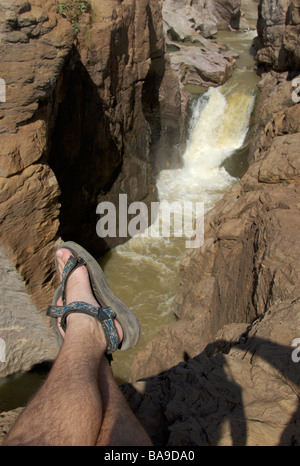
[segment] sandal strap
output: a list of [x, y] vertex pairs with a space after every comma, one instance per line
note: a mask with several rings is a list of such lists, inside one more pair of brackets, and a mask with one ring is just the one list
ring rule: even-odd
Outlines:
[[51, 317], [57, 318], [60, 317], [62, 329], [65, 333], [67, 324], [66, 320], [68, 315], [72, 313], [81, 313], [89, 315], [95, 318], [99, 321], [104, 331], [105, 336], [107, 344], [107, 348], [106, 353], [110, 354], [118, 348], [119, 344], [118, 336], [116, 328], [112, 319], [116, 318], [116, 314], [109, 308], [96, 307], [90, 304], [83, 302], [77, 301], [69, 304], [70, 305], [56, 306], [52, 305], [48, 307], [46, 314]]
[[86, 266], [86, 262], [80, 257], [78, 257], [70, 256], [66, 264], [62, 273], [62, 283], [61, 281], [62, 297], [63, 305], [66, 305], [66, 285], [69, 278], [72, 273], [79, 267], [83, 265]]

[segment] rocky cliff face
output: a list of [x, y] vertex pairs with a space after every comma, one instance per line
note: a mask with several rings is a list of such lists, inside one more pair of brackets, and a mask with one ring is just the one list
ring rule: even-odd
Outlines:
[[[290, 69], [297, 70], [298, 64], [296, 53], [286, 63], [287, 72], [265, 74], [259, 86], [260, 90], [256, 109], [254, 134], [251, 151], [252, 162], [246, 174], [205, 217], [205, 242], [201, 249], [190, 251], [182, 262], [179, 271], [181, 285], [173, 307], [179, 320], [162, 329], [156, 339], [137, 355], [132, 368], [132, 381], [139, 380], [133, 387], [125, 386], [124, 391], [155, 441], [173, 445], [298, 445], [300, 441], [297, 426], [299, 422], [299, 373], [294, 349], [300, 334], [298, 311], [300, 278], [299, 191], [299, 140], [300, 109], [292, 94], [294, 89], [290, 77]], [[278, 13], [276, 9], [268, 9], [268, 2], [262, 1], [259, 8], [272, 16], [275, 28]], [[294, 4], [290, 2], [285, 10], [292, 11]], [[147, 418], [146, 411], [153, 413], [152, 419]]]
[[260, 2], [259, 9], [258, 23], [257, 27], [258, 35], [257, 45], [258, 51], [257, 57], [259, 65], [263, 68], [267, 69], [274, 69], [279, 71], [283, 71], [287, 70], [292, 71], [299, 70], [300, 64], [299, 39], [299, 27], [300, 23], [299, 10], [300, 4], [298, 0], [288, 1], [281, 1], [265, 0]]
[[[77, 239], [97, 256], [112, 245], [98, 238], [96, 232], [96, 205], [103, 200], [112, 200], [118, 205], [118, 193], [128, 193], [128, 202], [135, 200], [149, 201], [155, 197], [153, 172], [157, 171], [157, 159], [161, 165], [178, 161], [178, 154], [171, 151], [170, 137], [179, 147], [184, 129], [178, 83], [165, 58], [161, 11], [159, 3], [146, 0], [141, 2], [126, 1], [92, 2], [92, 13], [81, 17], [81, 30], [77, 37], [69, 21], [58, 14], [55, 0], [45, 2], [25, 1], [1, 2], [1, 78], [5, 80], [7, 89], [6, 103], [1, 103], [1, 226], [0, 233], [2, 242], [26, 283], [36, 305], [42, 309], [51, 299], [55, 277], [53, 266], [53, 250], [60, 237]], [[166, 85], [171, 92], [170, 99], [164, 98]]]
[[[0, 2], [1, 78], [6, 82], [6, 102], [0, 102], [0, 240], [4, 255], [16, 269], [30, 296], [32, 308], [43, 312], [51, 301], [57, 280], [53, 262], [54, 249], [61, 239], [78, 241], [97, 256], [115, 244], [116, 240], [104, 241], [96, 235], [96, 205], [102, 201], [113, 201], [117, 207], [119, 193], [128, 194], [128, 202], [140, 200], [147, 202], [155, 199], [155, 174], [160, 166], [178, 164], [179, 154], [174, 148], [173, 144], [180, 148], [184, 126], [178, 80], [165, 57], [165, 49], [160, 2], [148, 0], [136, 2], [132, 0], [91, 2], [91, 11], [80, 18], [80, 31], [77, 35], [69, 21], [57, 13], [57, 1], [15, 0]], [[5, 305], [0, 317], [0, 327], [9, 326], [7, 303], [4, 297]], [[10, 355], [16, 365], [13, 370], [17, 371], [24, 367], [23, 359]], [[7, 288], [17, 292], [7, 273], [7, 285], [1, 292], [5, 297]], [[15, 308], [21, 314], [20, 304], [16, 299]]]
[[[132, 387], [125, 386], [124, 391], [156, 443], [165, 442], [169, 445], [299, 445], [299, 372], [296, 359], [292, 359], [295, 341], [300, 336], [299, 308], [300, 260], [299, 211], [299, 134], [300, 108], [291, 100], [292, 86], [286, 75], [266, 75], [262, 83], [256, 118], [266, 122], [254, 152], [254, 160], [244, 177], [216, 206], [205, 218], [205, 242], [203, 247], [188, 254], [181, 264], [180, 271], [181, 286], [175, 301], [175, 311], [180, 320], [160, 330], [159, 336], [137, 355], [132, 368], [132, 380], [143, 379]], [[147, 415], [153, 413], [150, 420]]]

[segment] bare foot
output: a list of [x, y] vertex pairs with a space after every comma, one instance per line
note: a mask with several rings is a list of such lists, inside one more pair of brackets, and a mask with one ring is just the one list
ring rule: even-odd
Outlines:
[[[72, 273], [68, 279], [66, 287], [66, 304], [76, 301], [81, 301], [92, 305], [96, 307], [100, 307], [92, 291], [90, 283], [88, 271], [85, 266], [80, 266]], [[78, 326], [87, 324], [92, 325], [101, 329], [101, 333], [104, 335], [101, 325], [96, 319], [86, 314], [72, 313], [67, 318], [67, 326], [71, 323]], [[63, 270], [69, 258], [73, 254], [67, 249], [62, 248], [57, 251], [56, 255], [59, 272], [61, 278]], [[120, 342], [122, 341], [123, 333], [122, 328], [118, 322], [115, 319], [114, 322]], [[63, 337], [66, 336], [60, 325], [60, 319], [58, 319], [58, 327]], [[60, 297], [56, 305], [62, 305], [62, 300]]]

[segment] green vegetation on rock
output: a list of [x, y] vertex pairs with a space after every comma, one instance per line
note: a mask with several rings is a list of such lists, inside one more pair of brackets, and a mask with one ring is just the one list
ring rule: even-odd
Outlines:
[[70, 0], [64, 1], [59, 3], [57, 7], [59, 14], [66, 18], [71, 22], [72, 26], [76, 32], [80, 32], [79, 20], [82, 14], [90, 11], [91, 7], [90, 0]]

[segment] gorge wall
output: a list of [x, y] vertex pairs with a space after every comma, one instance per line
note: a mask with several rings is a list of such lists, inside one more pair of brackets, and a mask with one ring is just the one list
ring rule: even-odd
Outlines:
[[300, 66], [299, 37], [299, 22], [300, 24], [299, 9], [300, 4], [298, 0], [294, 0], [290, 2], [286, 2], [280, 1], [275, 5], [272, 0], [260, 2], [259, 10], [259, 14], [257, 26], [258, 35], [257, 44], [258, 49], [257, 60], [261, 67], [267, 70], [273, 69], [279, 71], [283, 71], [287, 70], [291, 71], [298, 70]]
[[[54, 251], [59, 241], [71, 239], [80, 243], [97, 257], [126, 238], [99, 238], [96, 233], [97, 216], [96, 207], [101, 201], [112, 201], [118, 210], [119, 193], [127, 194], [128, 202], [141, 201], [148, 203], [156, 199], [155, 177], [161, 168], [179, 166], [181, 150], [185, 140], [188, 95], [166, 49], [161, 2], [146, 0], [137, 2], [133, 0], [91, 2], [91, 9], [80, 17], [80, 31], [76, 32], [67, 19], [58, 13], [56, 0], [41, 1], [37, 0], [3, 0], [0, 5], [1, 79], [5, 79], [7, 99], [0, 106], [0, 181], [1, 187], [0, 210], [0, 240], [4, 255], [17, 272], [34, 307], [43, 314], [53, 295], [57, 282], [53, 258]], [[206, 69], [208, 61], [215, 86], [230, 75], [235, 62], [234, 55], [223, 46], [207, 41], [201, 49], [203, 57], [200, 68]], [[10, 364], [1, 366], [1, 375], [6, 375], [8, 370], [17, 372], [24, 363], [14, 355], [10, 342], [7, 353], [15, 363], [14, 370]], [[180, 58], [190, 76], [204, 76], [194, 63], [184, 63], [188, 56], [186, 52]], [[0, 328], [10, 327], [10, 315], [4, 305], [0, 315]], [[204, 40], [200, 32], [195, 31], [195, 40]], [[204, 84], [209, 85], [212, 76], [207, 77]], [[53, 359], [53, 349], [47, 357]]]
[[[29, 288], [30, 293], [39, 307], [48, 302], [53, 282], [53, 268], [50, 264], [54, 245], [60, 236], [82, 241], [94, 254], [99, 255], [112, 245], [103, 242], [96, 234], [96, 205], [103, 200], [116, 200], [118, 192], [128, 193], [129, 201], [155, 198], [152, 171], [156, 168], [152, 150], [156, 143], [167, 147], [169, 135], [158, 132], [161, 125], [177, 128], [171, 133], [179, 145], [183, 128], [181, 121], [180, 96], [171, 72], [165, 63], [161, 12], [156, 2], [100, 2], [92, 5], [93, 14], [82, 18], [81, 32], [77, 38], [69, 22], [56, 13], [57, 2], [1, 2], [1, 50], [2, 76], [7, 86], [7, 102], [1, 105], [1, 239]], [[166, 84], [172, 89], [170, 100], [160, 101], [158, 96]], [[149, 91], [152, 98], [150, 115]], [[170, 149], [166, 156], [170, 164]]]
[[[53, 258], [55, 248], [60, 241], [71, 239], [79, 242], [97, 257], [116, 244], [118, 238], [100, 239], [96, 233], [96, 205], [102, 201], [113, 201], [117, 208], [119, 192], [128, 194], [128, 202], [140, 200], [147, 202], [156, 199], [155, 180], [158, 165], [178, 164], [180, 147], [185, 129], [185, 118], [182, 114], [181, 95], [177, 78], [166, 59], [160, 2], [148, 0], [136, 2], [132, 0], [91, 2], [91, 10], [80, 17], [80, 33], [76, 32], [67, 19], [58, 14], [57, 1], [15, 0], [0, 2], [1, 78], [6, 82], [6, 102], [0, 103], [0, 197], [0, 234], [1, 250], [24, 284], [33, 306], [43, 314], [52, 297], [57, 281]], [[7, 357], [16, 363], [14, 368], [9, 360], [1, 366], [1, 375], [20, 370], [24, 366], [21, 356], [15, 357], [12, 341], [8, 341]], [[11, 326], [10, 317], [5, 297], [0, 316], [0, 327], [4, 329]], [[18, 309], [20, 320], [23, 312], [17, 300], [11, 304]], [[42, 337], [47, 347], [51, 335], [45, 332]], [[53, 348], [45, 355], [45, 359], [53, 359]], [[13, 292], [15, 283], [9, 281]]]
[[[155, 442], [170, 445], [299, 445], [299, 372], [296, 360], [292, 360], [293, 342], [300, 334], [299, 308], [300, 252], [299, 217], [299, 139], [300, 109], [297, 99], [293, 98], [294, 85], [291, 78], [299, 74], [297, 40], [287, 40], [293, 30], [293, 37], [299, 37], [299, 25], [296, 20], [297, 5], [293, 2], [275, 2], [262, 0], [259, 5], [257, 55], [259, 69], [267, 71], [271, 66], [276, 70], [262, 75], [256, 107], [254, 133], [250, 152], [251, 162], [247, 172], [205, 217], [205, 240], [202, 248], [189, 251], [179, 267], [180, 289], [174, 301], [174, 311], [178, 320], [162, 329], [156, 339], [148, 343], [135, 359], [132, 368], [133, 386], [124, 386], [125, 393]], [[280, 11], [280, 28], [277, 22]]]

